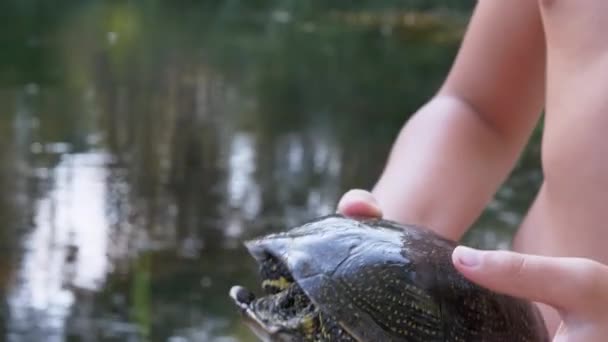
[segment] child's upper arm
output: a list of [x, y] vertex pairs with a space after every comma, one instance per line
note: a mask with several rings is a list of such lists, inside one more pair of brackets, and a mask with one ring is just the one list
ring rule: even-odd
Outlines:
[[519, 141], [525, 140], [537, 121], [543, 106], [545, 82], [545, 40], [539, 5], [536, 0], [479, 0], [456, 60], [439, 94], [458, 97], [472, 107], [490, 127], [507, 139]]

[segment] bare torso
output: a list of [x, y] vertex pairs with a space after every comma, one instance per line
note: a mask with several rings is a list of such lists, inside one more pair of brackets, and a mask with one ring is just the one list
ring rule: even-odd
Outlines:
[[588, 257], [608, 264], [608, 206], [608, 99], [608, 22], [605, 18], [608, 13], [608, 3], [604, 0], [572, 1], [568, 0], [539, 0], [547, 42], [547, 71], [546, 112], [542, 151], [542, 161], [545, 180], [537, 197], [514, 241], [514, 249], [521, 252], [549, 255]]
[[[604, 20], [608, 12], [608, 3], [604, 0], [590, 0], [582, 2], [551, 0], [540, 0], [544, 26], [547, 39], [547, 79], [546, 112], [542, 152], [543, 169], [545, 180], [537, 199], [529, 213], [516, 240], [515, 248], [521, 251], [548, 254], [559, 251], [560, 255], [584, 256], [608, 263], [608, 206], [608, 133], [608, 20]], [[526, 234], [536, 237], [522, 239]]]

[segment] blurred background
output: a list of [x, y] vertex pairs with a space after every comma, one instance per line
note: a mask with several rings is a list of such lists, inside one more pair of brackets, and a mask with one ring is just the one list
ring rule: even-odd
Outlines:
[[[257, 288], [256, 266], [243, 249], [240, 241], [268, 232], [280, 230], [334, 210], [338, 196], [351, 187], [371, 188], [380, 173], [394, 137], [410, 114], [434, 93], [454, 58], [474, 1], [436, 0], [286, 1], [196, 0], [100, 1], [1, 0], [0, 5], [0, 251], [0, 341], [255, 341], [241, 322], [226, 292], [235, 283]], [[468, 244], [489, 248], [505, 248], [542, 178], [538, 162], [539, 139], [536, 134], [515, 170], [466, 239]]]

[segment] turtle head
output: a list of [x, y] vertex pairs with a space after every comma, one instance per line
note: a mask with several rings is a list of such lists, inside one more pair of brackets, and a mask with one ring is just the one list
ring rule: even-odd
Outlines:
[[[284, 325], [277, 312], [265, 311], [260, 311], [256, 302], [255, 296], [248, 290], [240, 286], [233, 286], [230, 291], [230, 296], [234, 301], [236, 305], [240, 308], [245, 323], [254, 333], [257, 337], [266, 342], [273, 341], [283, 342], [294, 341], [299, 341], [306, 340], [306, 336], [298, 329], [293, 329]], [[303, 327], [306, 321], [313, 321], [311, 316], [301, 318]], [[257, 302], [261, 302], [258, 298]], [[276, 318], [273, 321], [272, 317]]]
[[239, 286], [234, 286], [230, 291], [230, 296], [240, 310], [247, 325], [262, 341], [311, 341], [317, 339], [321, 331], [319, 324], [318, 310], [293, 279], [285, 265], [269, 254], [263, 255], [253, 255], [260, 265], [260, 272], [262, 280], [261, 284], [263, 295], [258, 297], [246, 288]]
[[251, 291], [239, 286], [233, 287], [230, 294], [236, 304], [240, 309], [248, 326], [264, 341], [307, 341], [330, 340], [355, 341], [355, 338], [347, 339], [350, 335], [332, 317], [324, 313], [307, 292], [310, 287], [306, 285], [308, 281], [331, 274], [350, 256], [353, 249], [360, 242], [359, 237], [350, 233], [350, 229], [341, 225], [344, 220], [336, 217], [327, 219], [331, 225], [311, 223], [282, 233], [268, 235], [245, 243], [246, 248], [259, 265], [263, 295], [257, 298]]

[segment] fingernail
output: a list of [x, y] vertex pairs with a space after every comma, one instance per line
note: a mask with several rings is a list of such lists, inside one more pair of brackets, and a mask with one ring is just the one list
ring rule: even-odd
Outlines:
[[477, 250], [464, 246], [458, 246], [454, 251], [454, 256], [457, 261], [462, 265], [468, 267], [474, 267], [479, 265], [480, 263], [481, 252]]

